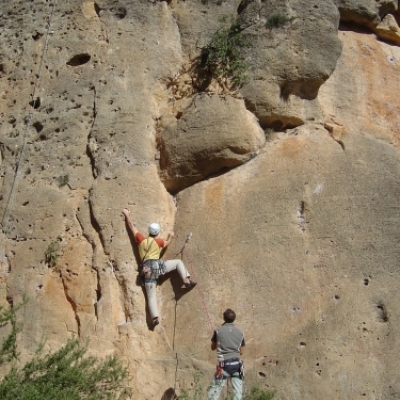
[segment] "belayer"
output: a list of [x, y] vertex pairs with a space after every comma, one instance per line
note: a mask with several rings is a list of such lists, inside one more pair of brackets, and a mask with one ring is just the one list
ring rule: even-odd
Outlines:
[[228, 378], [230, 378], [233, 390], [233, 400], [241, 400], [242, 398], [244, 371], [244, 367], [243, 362], [240, 358], [243, 352], [243, 347], [245, 346], [244, 333], [233, 324], [237, 316], [233, 310], [227, 309], [223, 314], [224, 324], [215, 330], [211, 339], [211, 350], [217, 350], [218, 362], [215, 375], [208, 391], [207, 400], [218, 400], [221, 392]]
[[159, 324], [159, 318], [156, 294], [157, 279], [162, 275], [174, 270], [177, 270], [183, 282], [185, 288], [193, 288], [197, 283], [190, 280], [190, 276], [182, 260], [178, 259], [163, 261], [160, 257], [161, 250], [166, 248], [172, 241], [174, 237], [174, 232], [169, 232], [165, 240], [157, 237], [160, 232], [160, 225], [156, 223], [151, 223], [148, 228], [149, 235], [146, 237], [138, 230], [130, 218], [130, 210], [126, 208], [121, 212], [124, 214], [126, 222], [133, 235], [135, 240], [138, 245], [139, 254], [141, 259], [141, 270], [144, 280], [148, 303], [148, 307], [151, 318], [151, 324], [153, 327]]

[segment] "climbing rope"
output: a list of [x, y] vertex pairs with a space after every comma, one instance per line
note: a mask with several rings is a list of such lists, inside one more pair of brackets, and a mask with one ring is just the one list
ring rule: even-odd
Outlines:
[[[198, 279], [196, 275], [194, 264], [193, 265], [192, 259], [188, 250], [187, 251], [187, 255], [189, 262], [190, 268], [193, 273], [194, 278], [197, 283], [196, 287], [201, 299], [203, 307], [205, 311], [211, 332], [213, 332], [214, 328], [211, 321], [210, 313], [205, 301], [203, 292], [202, 292], [200, 284]], [[183, 259], [183, 254], [190, 239], [191, 239], [192, 233], [189, 233], [182, 247], [171, 259], [175, 259], [179, 254]]]
[[2, 229], [0, 252], [1, 257], [3, 257], [5, 236], [7, 232], [7, 227], [11, 211], [14, 206], [16, 192], [23, 158], [26, 146], [28, 133], [32, 123], [33, 113], [36, 107], [36, 92], [41, 78], [43, 65], [48, 46], [51, 25], [57, 0], [54, 0], [51, 12], [47, 19], [48, 23], [45, 42], [41, 58], [37, 77], [32, 94], [32, 105], [29, 113], [27, 125], [23, 137], [23, 142], [17, 163], [11, 191], [1, 223]]
[[173, 259], [174, 259], [179, 255], [183, 256], [183, 252], [190, 239], [191, 239], [192, 233], [189, 233], [187, 236], [185, 241], [182, 247], [172, 258]]
[[208, 322], [211, 332], [213, 332], [214, 328], [212, 324], [210, 315], [209, 310], [205, 301], [203, 291], [201, 290], [201, 286], [198, 279], [196, 275], [195, 269], [189, 252], [187, 252], [188, 260], [189, 258], [189, 263], [193, 272], [193, 274], [194, 278], [197, 283], [197, 292], [198, 292], [201, 299], [204, 310], [205, 310]]
[[[215, 331], [214, 330], [211, 320], [208, 308], [205, 301], [203, 293], [200, 287], [200, 284], [196, 275], [194, 265], [190, 256], [188, 250], [186, 253], [188, 257], [190, 268], [193, 273], [194, 278], [197, 283], [196, 287], [201, 299], [207, 318], [211, 332]], [[178, 376], [178, 371], [179, 361], [178, 354], [175, 349], [175, 342], [176, 324], [176, 320], [177, 300], [175, 306], [175, 316], [173, 338], [173, 349], [175, 352], [176, 365], [175, 368], [175, 375], [173, 392], [176, 397], [176, 387]], [[172, 258], [173, 259], [177, 258], [180, 254], [181, 259], [183, 259], [184, 252], [188, 243], [192, 236], [192, 233], [189, 233], [187, 236], [185, 241], [181, 248]]]

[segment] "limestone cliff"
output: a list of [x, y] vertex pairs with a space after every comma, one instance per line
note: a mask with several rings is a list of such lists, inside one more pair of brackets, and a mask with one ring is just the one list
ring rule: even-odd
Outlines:
[[[245, 331], [247, 344], [244, 358], [247, 367], [246, 388], [256, 385], [277, 390], [276, 399], [398, 399], [400, 395], [397, 349], [400, 343], [399, 326], [400, 200], [400, 47], [398, 1], [370, 0], [241, 0], [71, 0], [63, 2], [11, 0], [1, 5], [0, 106], [1, 193], [2, 233], [0, 240], [0, 304], [18, 304], [25, 293], [30, 301], [18, 312], [20, 361], [29, 360], [45, 336], [47, 349], [58, 349], [70, 336], [89, 341], [90, 352], [99, 356], [118, 354], [128, 366], [135, 399], [166, 399], [198, 385], [206, 387], [214, 372], [215, 356], [209, 349], [212, 328], [220, 324], [222, 311], [229, 306], [238, 313], [237, 325]], [[186, 264], [199, 286], [185, 293], [177, 276], [163, 280], [157, 289], [161, 321], [154, 331], [148, 329], [144, 291], [137, 280], [138, 256], [120, 210], [129, 206], [135, 225], [143, 232], [153, 220], [161, 224], [163, 238], [171, 228], [178, 234], [164, 257], [170, 258], [178, 252], [189, 232], [193, 235], [183, 255]], [[202, 49], [221, 25], [222, 16], [235, 17], [249, 45], [243, 51], [249, 78], [239, 89], [210, 80], [205, 87], [198, 84], [195, 67]], [[267, 24], [272, 15], [286, 16], [285, 23], [272, 28]]]

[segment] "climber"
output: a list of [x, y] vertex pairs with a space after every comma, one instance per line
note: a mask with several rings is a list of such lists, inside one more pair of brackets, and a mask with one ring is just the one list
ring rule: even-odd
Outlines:
[[215, 330], [211, 339], [211, 350], [217, 350], [218, 362], [215, 375], [208, 391], [207, 400], [218, 400], [218, 399], [227, 379], [230, 377], [234, 393], [233, 400], [241, 400], [242, 396], [244, 372], [243, 362], [240, 358], [243, 352], [243, 348], [245, 345], [244, 335], [242, 331], [235, 327], [234, 322], [236, 318], [235, 312], [228, 308], [223, 314], [224, 324], [219, 328]]
[[172, 241], [174, 237], [174, 232], [169, 232], [166, 240], [157, 237], [160, 231], [160, 225], [156, 223], [151, 223], [148, 228], [149, 234], [147, 238], [139, 231], [130, 219], [130, 210], [126, 208], [121, 212], [124, 214], [126, 222], [135, 239], [138, 244], [139, 253], [141, 260], [141, 272], [144, 278], [144, 282], [148, 301], [149, 312], [152, 319], [150, 325], [154, 327], [159, 324], [159, 319], [156, 294], [156, 286], [159, 276], [174, 270], [177, 270], [182, 279], [185, 288], [192, 288], [197, 284], [190, 279], [190, 275], [182, 261], [179, 259], [163, 261], [160, 258], [161, 249], [165, 249]]

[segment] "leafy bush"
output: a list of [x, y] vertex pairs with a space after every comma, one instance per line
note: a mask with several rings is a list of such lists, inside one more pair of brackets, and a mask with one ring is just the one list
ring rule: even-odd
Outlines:
[[204, 392], [203, 388], [200, 383], [201, 378], [202, 376], [200, 372], [196, 372], [194, 375], [194, 387], [191, 394], [190, 395], [188, 391], [184, 390], [182, 392], [179, 396], [179, 400], [200, 400], [204, 399]]
[[52, 241], [47, 248], [45, 252], [45, 261], [49, 266], [50, 267], [55, 267], [57, 263], [57, 260], [59, 256], [59, 243], [56, 241]]
[[269, 29], [277, 28], [282, 26], [286, 24], [287, 22], [291, 21], [291, 19], [281, 14], [272, 14], [268, 19], [266, 23], [266, 27]]
[[264, 130], [265, 137], [267, 141], [270, 140], [275, 131], [271, 128], [268, 128]]
[[62, 187], [68, 184], [69, 180], [69, 174], [64, 175], [57, 178], [59, 186], [60, 187]]
[[[10, 323], [12, 332], [3, 343], [0, 355], [1, 362], [11, 361], [11, 367], [9, 373], [0, 381], [0, 399], [5, 400], [109, 400], [121, 400], [128, 399], [131, 391], [123, 385], [127, 375], [127, 371], [115, 357], [109, 357], [100, 361], [94, 357], [85, 357], [86, 348], [80, 346], [77, 340], [70, 340], [58, 351], [44, 355], [40, 348], [33, 358], [21, 368], [16, 367], [16, 347], [15, 342], [17, 330], [15, 323], [15, 309], [5, 310], [0, 307], [0, 314], [1, 328]], [[12, 345], [4, 346], [7, 341]]]
[[257, 387], [253, 387], [250, 392], [249, 394], [245, 395], [243, 400], [270, 400], [274, 398], [276, 391], [269, 391], [261, 389]]
[[[201, 56], [201, 65], [211, 77], [216, 79], [220, 83], [224, 84], [229, 79], [236, 85], [240, 85], [246, 82], [248, 78], [246, 74], [248, 67], [241, 53], [241, 48], [251, 45], [244, 39], [241, 28], [236, 20], [232, 18], [231, 23], [228, 27], [222, 27], [214, 33], [209, 43], [202, 49]], [[223, 24], [226, 20], [225, 16], [221, 21]]]
[[[202, 387], [199, 382], [200, 382], [200, 375], [195, 375], [194, 380], [194, 387], [191, 391], [191, 393], [185, 390], [179, 395], [178, 400], [199, 400], [204, 399], [204, 391]], [[242, 400], [272, 400], [277, 392], [273, 391], [266, 390], [256, 387], [252, 387], [249, 393], [245, 394]], [[228, 396], [223, 399], [225, 400], [233, 400], [233, 395]], [[221, 400], [223, 397], [221, 393]]]
[[54, 353], [43, 356], [38, 354], [19, 371], [14, 365], [8, 375], [0, 382], [0, 399], [5, 400], [13, 400], [17, 399], [24, 400], [84, 400], [128, 399], [129, 391], [121, 385], [127, 375], [126, 371], [114, 357], [110, 357], [100, 362], [93, 357], [84, 357], [86, 349], [80, 346], [76, 340], [71, 340], [63, 347]]
[[23, 302], [19, 305], [15, 307], [9, 307], [8, 309], [4, 309], [4, 307], [0, 307], [0, 328], [3, 328], [10, 324], [11, 327], [10, 332], [3, 340], [0, 351], [0, 366], [13, 360], [17, 358], [16, 339], [17, 334], [20, 330], [16, 324], [16, 317], [15, 312], [20, 308], [28, 301], [24, 296]]

